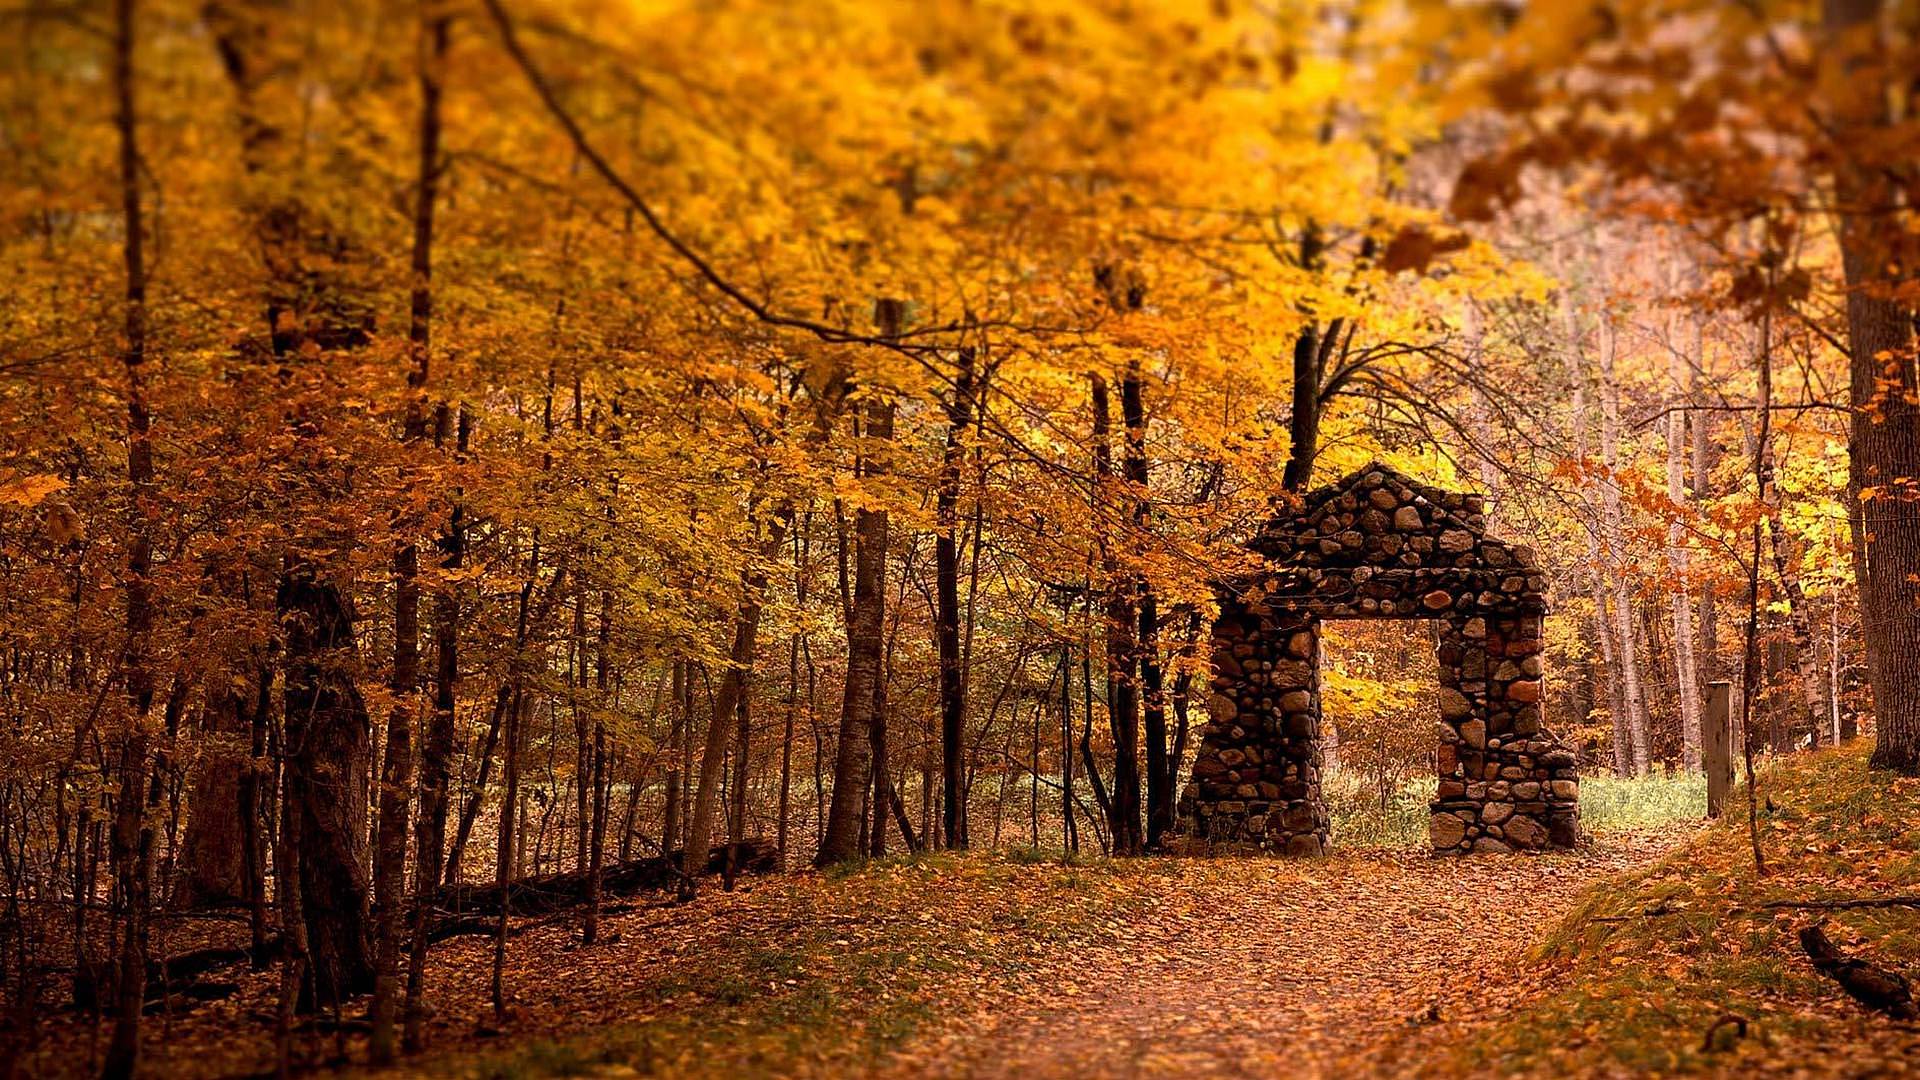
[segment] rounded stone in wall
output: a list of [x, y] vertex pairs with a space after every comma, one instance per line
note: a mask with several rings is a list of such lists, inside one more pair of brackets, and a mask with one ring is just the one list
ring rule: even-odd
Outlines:
[[1430, 841], [1433, 847], [1438, 850], [1456, 847], [1466, 838], [1466, 823], [1451, 814], [1437, 814], [1432, 817], [1430, 823]]

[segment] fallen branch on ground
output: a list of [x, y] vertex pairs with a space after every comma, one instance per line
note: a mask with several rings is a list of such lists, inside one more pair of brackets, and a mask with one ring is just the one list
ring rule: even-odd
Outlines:
[[1848, 898], [1829, 900], [1780, 900], [1767, 902], [1761, 906], [1771, 909], [1841, 910], [1898, 907], [1920, 907], [1920, 895], [1902, 895], [1898, 896], [1859, 898]]
[[[589, 876], [585, 871], [570, 871], [518, 879], [506, 885], [504, 890], [514, 916], [544, 915], [586, 902]], [[602, 891], [604, 896], [620, 896], [669, 887], [680, 880], [683, 852], [676, 851], [666, 856], [656, 856], [608, 866], [602, 869]], [[499, 884], [442, 886], [427, 901], [454, 918], [499, 913], [503, 889]], [[742, 840], [735, 874], [765, 874], [779, 870], [778, 850], [772, 842], [759, 837]], [[728, 845], [711, 848], [703, 873], [720, 873], [725, 861]]]
[[1844, 954], [1827, 938], [1819, 923], [1800, 930], [1800, 940], [1815, 969], [1833, 979], [1853, 998], [1867, 1008], [1900, 1020], [1920, 1020], [1920, 1006], [1916, 1006], [1909, 981], [1902, 975], [1864, 960]]
[[[282, 940], [277, 934], [266, 941], [258, 959], [250, 946], [204, 948], [149, 962], [148, 1009], [156, 1009], [169, 999], [182, 1004], [223, 998], [238, 990], [238, 983], [200, 980], [200, 976], [250, 960], [262, 965], [278, 956]], [[495, 933], [502, 888], [491, 884], [442, 887], [432, 895], [428, 939], [431, 944], [467, 934]], [[588, 874], [583, 870], [516, 879], [505, 887], [513, 916], [550, 916], [514, 929], [513, 934], [558, 922], [587, 900]], [[602, 868], [602, 897], [616, 897], [669, 887], [680, 879], [683, 851], [664, 856], [653, 856]], [[749, 838], [740, 843], [735, 873], [758, 874], [777, 872], [780, 863], [776, 846], [764, 838]], [[729, 849], [724, 845], [710, 849], [704, 873], [720, 873]], [[632, 910], [632, 905], [606, 905], [602, 914], [615, 914]]]

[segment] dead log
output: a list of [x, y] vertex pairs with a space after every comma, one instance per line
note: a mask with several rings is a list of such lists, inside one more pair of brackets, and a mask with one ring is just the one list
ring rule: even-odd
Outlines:
[[[504, 890], [515, 916], [543, 915], [582, 904], [587, 900], [589, 874], [577, 870], [517, 879], [507, 884]], [[602, 869], [602, 896], [620, 896], [667, 888], [680, 881], [683, 852], [617, 863]], [[490, 883], [479, 885], [458, 885], [439, 888], [430, 899], [433, 906], [453, 919], [499, 913], [503, 891], [501, 884]], [[779, 854], [776, 845], [762, 836], [740, 841], [735, 873], [764, 874], [779, 871]], [[727, 845], [710, 848], [703, 873], [719, 873], [726, 863]]]
[[1920, 1008], [1914, 1001], [1911, 985], [1905, 976], [1856, 957], [1847, 956], [1830, 941], [1818, 923], [1800, 930], [1800, 942], [1816, 970], [1836, 981], [1850, 996], [1867, 1008], [1899, 1020], [1920, 1020]]
[[[206, 947], [148, 963], [148, 1010], [161, 1009], [170, 998], [177, 1003], [217, 1000], [238, 991], [238, 983], [201, 980], [203, 975], [247, 961], [258, 967], [278, 956], [282, 943], [280, 935], [269, 938], [258, 956], [250, 946]], [[427, 940], [435, 943], [466, 934], [495, 932], [502, 889], [496, 884], [443, 887], [434, 893]], [[514, 916], [540, 916], [562, 912], [586, 902], [588, 878], [583, 870], [516, 879], [507, 886]], [[683, 851], [630, 861], [603, 868], [602, 897], [666, 889], [680, 880]], [[735, 873], [764, 874], [780, 870], [777, 845], [762, 837], [745, 839], [739, 844]], [[711, 848], [704, 873], [720, 873], [726, 861], [727, 846]], [[631, 909], [630, 904], [606, 907], [609, 914]]]

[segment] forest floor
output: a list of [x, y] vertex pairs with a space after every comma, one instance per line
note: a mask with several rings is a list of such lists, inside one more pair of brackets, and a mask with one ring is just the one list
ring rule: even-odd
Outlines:
[[[1863, 1013], [1805, 963], [1792, 934], [1818, 913], [1759, 908], [1764, 899], [1909, 893], [1920, 878], [1920, 782], [1867, 776], [1863, 748], [1800, 756], [1763, 776], [1762, 836], [1773, 874], [1756, 882], [1743, 821], [1602, 836], [1579, 853], [1438, 860], [1413, 852], [1351, 852], [1308, 862], [1253, 858], [1062, 861], [1025, 851], [892, 859], [840, 873], [769, 876], [677, 906], [654, 898], [604, 920], [602, 944], [581, 948], [570, 924], [527, 925], [514, 939], [506, 977], [513, 1014], [497, 1026], [486, 1003], [491, 941], [459, 938], [436, 949], [429, 975], [432, 1050], [402, 1072], [444, 1077], [867, 1076], [890, 1078], [1217, 1077], [1727, 1074], [1898, 1075], [1920, 1063], [1920, 1031]], [[271, 973], [246, 977], [240, 994], [154, 1023], [150, 1076], [231, 1076], [270, 1070]], [[1920, 909], [1836, 912], [1828, 930], [1843, 947], [1911, 972], [1920, 957]], [[85, 1075], [100, 1043], [70, 1018], [51, 1023], [27, 1073]], [[358, 1035], [314, 1033], [301, 1040], [302, 1059], [324, 1072], [365, 1057]], [[1744, 1040], [1724, 1025], [1709, 1050], [1706, 1033], [1726, 1014], [1749, 1021]]]

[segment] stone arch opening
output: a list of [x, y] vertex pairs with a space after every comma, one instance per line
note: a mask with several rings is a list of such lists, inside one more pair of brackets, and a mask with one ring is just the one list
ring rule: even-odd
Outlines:
[[1542, 726], [1542, 620], [1547, 611], [1546, 581], [1530, 549], [1487, 536], [1481, 496], [1432, 488], [1377, 462], [1307, 496], [1298, 512], [1270, 519], [1249, 543], [1266, 567], [1251, 577], [1222, 583], [1221, 612], [1213, 628], [1213, 676], [1199, 752], [1179, 803], [1179, 830], [1189, 843], [1256, 847], [1286, 854], [1320, 854], [1328, 845], [1329, 823], [1322, 793], [1321, 624], [1334, 619], [1431, 619], [1438, 624], [1439, 717], [1438, 787], [1431, 806], [1430, 837], [1436, 854], [1572, 847], [1578, 836], [1577, 755]]

